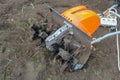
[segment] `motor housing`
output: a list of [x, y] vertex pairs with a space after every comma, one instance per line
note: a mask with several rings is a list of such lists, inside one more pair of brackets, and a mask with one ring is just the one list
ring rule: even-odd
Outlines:
[[92, 35], [97, 29], [100, 25], [100, 18], [98, 14], [91, 10], [87, 9], [87, 7], [83, 6], [78, 6], [73, 8], [72, 8], [65, 11], [61, 14], [61, 15], [75, 25], [81, 30], [87, 34], [87, 35], [92, 36]]

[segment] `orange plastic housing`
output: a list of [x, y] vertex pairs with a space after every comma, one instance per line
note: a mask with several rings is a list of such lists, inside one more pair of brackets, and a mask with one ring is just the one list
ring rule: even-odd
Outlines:
[[100, 19], [98, 15], [93, 11], [92, 10], [88, 10], [85, 6], [79, 6], [72, 8], [63, 12], [61, 15], [68, 20], [78, 27], [78, 28], [87, 34], [87, 35], [92, 36], [92, 35], [96, 30], [99, 26], [100, 24]]

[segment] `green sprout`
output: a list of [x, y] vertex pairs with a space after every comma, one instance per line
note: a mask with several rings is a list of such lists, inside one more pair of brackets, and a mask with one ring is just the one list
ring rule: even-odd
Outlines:
[[93, 70], [94, 75], [98, 76], [101, 72], [98, 70]]

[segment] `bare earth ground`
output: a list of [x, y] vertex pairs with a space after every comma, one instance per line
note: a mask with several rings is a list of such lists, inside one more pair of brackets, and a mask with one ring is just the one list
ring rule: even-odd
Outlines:
[[[79, 71], [70, 73], [70, 72], [59, 73], [59, 64], [51, 63], [50, 64], [49, 57], [51, 53], [45, 49], [42, 49], [38, 47], [39, 43], [39, 40], [35, 41], [34, 42], [30, 39], [33, 33], [31, 29], [31, 25], [34, 23], [41, 24], [47, 19], [49, 24], [45, 27], [50, 27], [50, 26], [54, 27], [58, 25], [53, 21], [49, 11], [46, 7], [46, 4], [50, 5], [58, 11], [61, 12], [74, 6], [81, 5], [85, 5], [89, 7], [91, 9], [97, 12], [101, 12], [111, 6], [114, 2], [113, 0], [0, 0], [0, 80], [120, 80], [120, 73], [118, 72], [117, 65], [117, 58], [115, 41], [115, 37], [111, 37], [95, 45], [95, 47], [89, 60], [84, 69]], [[108, 32], [108, 29], [100, 27], [99, 29], [94, 36], [97, 37], [101, 35], [104, 33]]]

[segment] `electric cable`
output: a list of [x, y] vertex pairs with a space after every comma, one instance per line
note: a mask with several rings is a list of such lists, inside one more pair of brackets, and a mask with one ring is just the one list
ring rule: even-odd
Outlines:
[[[116, 42], [117, 48], [117, 52], [118, 64], [118, 69], [120, 72], [120, 54], [119, 41], [119, 35], [117, 33], [116, 38]], [[118, 31], [117, 27], [116, 29], [116, 33]]]

